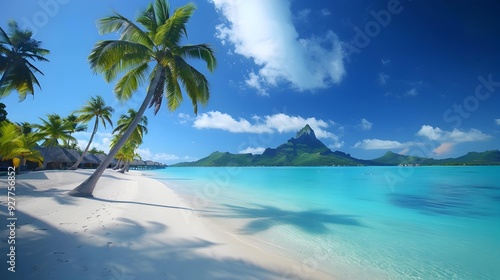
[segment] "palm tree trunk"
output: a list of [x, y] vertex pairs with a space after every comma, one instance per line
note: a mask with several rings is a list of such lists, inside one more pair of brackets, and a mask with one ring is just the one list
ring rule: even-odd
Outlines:
[[120, 165], [122, 164], [122, 160], [119, 160], [115, 166], [112, 170], [116, 170], [120, 169]]
[[130, 162], [128, 160], [124, 163], [123, 167], [117, 172], [124, 173], [125, 173], [126, 170], [127, 172], [128, 167]]
[[93, 131], [88, 143], [85, 149], [82, 153], [80, 157], [74, 165], [69, 168], [69, 170], [76, 170], [82, 161], [88, 150], [89, 149], [95, 135], [97, 131], [98, 125], [98, 118], [96, 115], [96, 118]]
[[115, 156], [120, 149], [126, 142], [133, 132], [140, 121], [151, 100], [153, 96], [157, 86], [164, 86], [159, 84], [162, 74], [162, 68], [159, 64], [157, 66], [153, 80], [149, 86], [147, 94], [136, 115], [130, 126], [127, 130], [123, 135], [111, 149], [109, 153], [90, 177], [79, 185], [74, 189], [67, 194], [77, 197], [93, 197], [93, 192], [99, 179], [109, 165], [112, 161]]

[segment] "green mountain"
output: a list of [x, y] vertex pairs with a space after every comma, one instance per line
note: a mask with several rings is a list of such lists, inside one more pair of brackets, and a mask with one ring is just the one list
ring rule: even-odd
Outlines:
[[355, 166], [358, 165], [369, 165], [370, 162], [353, 158], [349, 155], [339, 151], [333, 152], [317, 138], [312, 128], [308, 124], [297, 133], [295, 137], [290, 139], [285, 143], [275, 148], [267, 148], [262, 155], [242, 154], [237, 154], [214, 152], [207, 157], [194, 162], [180, 163], [173, 166], [320, 166], [343, 165]]
[[374, 164], [379, 165], [390, 165], [388, 166], [397, 165], [466, 165], [500, 165], [500, 150], [489, 150], [491, 151], [479, 152], [470, 152], [463, 156], [457, 158], [439, 159], [427, 158], [412, 156], [402, 155], [391, 152], [387, 152], [384, 156], [371, 160]]
[[470, 165], [500, 165], [500, 150], [489, 150], [491, 151], [479, 152], [470, 152], [463, 156], [456, 158], [437, 160], [438, 164], [443, 165], [465, 165], [463, 164]]
[[426, 158], [414, 156], [410, 156], [398, 154], [391, 151], [389, 151], [381, 157], [371, 160], [375, 165], [384, 165], [388, 166], [401, 165], [432, 165], [437, 164], [437, 161], [431, 158]]
[[333, 152], [317, 138], [312, 128], [308, 124], [303, 128], [297, 132], [296, 136], [276, 148], [267, 148], [261, 155], [243, 154], [233, 154], [226, 152], [215, 152], [204, 158], [194, 162], [189, 162], [179, 163], [171, 166], [349, 166], [372, 165], [388, 166], [407, 165], [500, 165], [500, 151], [472, 152], [462, 157], [438, 160], [430, 158], [402, 155], [392, 152], [388, 152], [381, 157], [371, 160], [363, 160], [354, 158], [347, 154], [340, 151]]

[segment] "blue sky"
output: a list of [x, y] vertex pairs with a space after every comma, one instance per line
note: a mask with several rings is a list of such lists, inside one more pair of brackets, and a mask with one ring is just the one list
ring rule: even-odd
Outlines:
[[[139, 152], [144, 158], [170, 163], [202, 158], [214, 151], [245, 152], [260, 153], [266, 147], [275, 147], [289, 139], [307, 123], [311, 125], [320, 139], [333, 150], [341, 150], [359, 158], [370, 159], [391, 151], [437, 158], [456, 157], [471, 151], [482, 151], [500, 148], [500, 20], [500, 5], [496, 0], [468, 1], [430, 1], [390, 0], [386, 1], [212, 0], [194, 1], [198, 8], [188, 26], [188, 38], [185, 43], [211, 43], [217, 52], [218, 66], [213, 75], [204, 70], [211, 83], [211, 102], [195, 116], [188, 100], [176, 111], [170, 113], [165, 107], [155, 116], [148, 110], [149, 131]], [[114, 120], [131, 108], [138, 109], [146, 89], [142, 88], [125, 105], [116, 101], [112, 92], [113, 83], [107, 85], [102, 76], [93, 74], [86, 60], [93, 45], [104, 37], [97, 33], [96, 20], [110, 14], [113, 9], [130, 18], [135, 18], [138, 10], [144, 9], [149, 1], [88, 0], [44, 0], [36, 1], [20, 0], [2, 4], [0, 25], [5, 29], [8, 18], [17, 20], [21, 27], [35, 30], [35, 38], [51, 51], [48, 63], [38, 63], [45, 76], [38, 76], [43, 89], [35, 91], [35, 95], [20, 103], [15, 92], [0, 101], [6, 104], [9, 120], [40, 123], [38, 118], [52, 112], [65, 116], [82, 106], [90, 96], [101, 95], [115, 108]], [[95, 147], [107, 151], [112, 131], [101, 129], [96, 139]], [[86, 144], [89, 132], [75, 134], [81, 146]], [[171, 0], [171, 7], [176, 8], [187, 2]]]

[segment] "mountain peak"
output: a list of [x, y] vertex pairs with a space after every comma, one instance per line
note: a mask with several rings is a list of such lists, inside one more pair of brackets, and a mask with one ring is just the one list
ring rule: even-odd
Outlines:
[[306, 124], [300, 131], [298, 131], [295, 138], [298, 139], [304, 136], [310, 138], [316, 138], [316, 136], [313, 129], [308, 125], [310, 124]]

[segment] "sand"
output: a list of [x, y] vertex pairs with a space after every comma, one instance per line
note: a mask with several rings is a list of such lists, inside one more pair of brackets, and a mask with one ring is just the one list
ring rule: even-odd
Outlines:
[[134, 170], [124, 175], [109, 169], [104, 173], [95, 190], [93, 199], [69, 197], [67, 193], [91, 174], [91, 170], [70, 171], [42, 171], [16, 175], [15, 246], [15, 272], [7, 271], [10, 266], [7, 262], [10, 252], [8, 238], [13, 232], [7, 227], [12, 221], [7, 218], [7, 177], [0, 177], [0, 220], [2, 225], [0, 229], [0, 279], [110, 279], [114, 280], [151, 279], [332, 279], [332, 277], [297, 260], [271, 253], [245, 241], [245, 238], [233, 232], [225, 232], [216, 227], [197, 209], [192, 209], [164, 184]]

